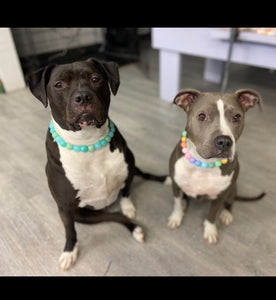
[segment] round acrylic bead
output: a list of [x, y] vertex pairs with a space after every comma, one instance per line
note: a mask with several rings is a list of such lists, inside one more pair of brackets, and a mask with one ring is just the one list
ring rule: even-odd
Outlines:
[[192, 157], [190, 153], [187, 151], [185, 155], [186, 158], [189, 159]]
[[61, 138], [60, 142], [59, 143], [62, 147], [66, 147], [67, 145], [67, 143]]
[[110, 136], [106, 136], [105, 139], [108, 143], [109, 142], [111, 141], [111, 137]]
[[84, 145], [83, 144], [80, 148], [81, 151], [83, 152], [87, 152], [88, 150], [88, 146]]
[[52, 135], [52, 136], [54, 139], [58, 136], [57, 132], [54, 132]]
[[223, 164], [226, 164], [228, 161], [227, 157], [226, 159], [221, 160], [222, 165]]
[[202, 165], [201, 161], [197, 160], [196, 159], [195, 164], [198, 168], [199, 167]]
[[195, 163], [196, 159], [193, 157], [192, 157], [189, 159], [191, 163]]
[[79, 145], [75, 145], [74, 144], [73, 149], [75, 152], [80, 152], [81, 148]]
[[215, 163], [211, 162], [213, 163], [209, 163], [208, 165], [210, 168], [214, 168], [215, 167]]
[[215, 163], [216, 167], [220, 167], [222, 165], [221, 161], [216, 161]]
[[99, 150], [101, 147], [101, 146], [100, 142], [98, 142], [94, 144], [95, 149]]
[[105, 147], [107, 145], [107, 141], [105, 139], [101, 139], [103, 140], [100, 140], [100, 143], [102, 147]]
[[185, 131], [183, 131], [182, 136], [185, 137], [187, 136], [187, 132]]
[[69, 143], [67, 143], [66, 147], [68, 150], [72, 150], [73, 149], [73, 145]]
[[88, 146], [88, 150], [92, 152], [93, 150], [94, 152], [95, 148], [93, 144], [89, 145]]
[[202, 162], [201, 166], [203, 167], [201, 168], [207, 168], [208, 167], [208, 163]]

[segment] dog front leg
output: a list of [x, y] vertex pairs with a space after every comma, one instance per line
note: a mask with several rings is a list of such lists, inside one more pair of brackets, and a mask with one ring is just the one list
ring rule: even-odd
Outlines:
[[126, 181], [125, 186], [122, 190], [122, 198], [120, 202], [121, 209], [123, 214], [124, 215], [130, 219], [135, 219], [136, 215], [136, 210], [134, 205], [130, 197], [130, 186], [132, 182], [133, 178], [133, 175], [129, 175]]
[[172, 189], [174, 197], [174, 206], [173, 211], [169, 217], [168, 220], [168, 226], [170, 229], [174, 229], [178, 228], [181, 224], [184, 215], [184, 211], [187, 203], [185, 198], [183, 202], [183, 194], [182, 190], [178, 187], [174, 180], [172, 180]]
[[208, 215], [203, 224], [204, 224], [204, 238], [208, 243], [212, 244], [216, 244], [218, 240], [218, 233], [217, 228], [215, 224], [216, 218], [217, 213], [220, 208], [222, 204], [222, 200], [219, 198], [215, 200], [212, 200], [210, 209]]
[[59, 212], [60, 216], [65, 228], [66, 240], [64, 250], [59, 259], [59, 267], [64, 271], [65, 271], [71, 268], [75, 263], [77, 259], [78, 251], [78, 247], [77, 236], [74, 223], [74, 216], [73, 212], [69, 211], [71, 212], [66, 211], [61, 208], [59, 208]]

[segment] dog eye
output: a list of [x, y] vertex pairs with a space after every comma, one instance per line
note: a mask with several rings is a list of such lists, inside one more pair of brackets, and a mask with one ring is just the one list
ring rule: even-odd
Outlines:
[[201, 112], [198, 116], [198, 120], [201, 121], [206, 121], [207, 119], [207, 118], [206, 114], [202, 113]]
[[55, 88], [57, 89], [61, 89], [66, 87], [65, 83], [61, 81], [57, 81], [54, 85]]
[[234, 115], [232, 119], [233, 123], [237, 123], [241, 121], [241, 115], [239, 114], [235, 114], [237, 115]]
[[96, 83], [101, 79], [95, 76], [91, 76], [93, 77], [91, 79], [92, 83]]

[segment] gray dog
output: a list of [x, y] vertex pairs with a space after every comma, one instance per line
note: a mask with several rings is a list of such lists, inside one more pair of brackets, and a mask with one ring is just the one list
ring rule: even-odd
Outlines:
[[[181, 107], [187, 114], [187, 122], [185, 131], [183, 131], [181, 139], [177, 144], [171, 155], [170, 162], [170, 175], [172, 179], [172, 189], [174, 197], [174, 208], [172, 213], [169, 218], [168, 227], [172, 229], [179, 227], [182, 221], [186, 204], [186, 200], [189, 197], [201, 200], [207, 199], [211, 201], [211, 206], [207, 217], [204, 222], [204, 237], [208, 242], [213, 244], [217, 243], [218, 237], [217, 229], [215, 224], [216, 216], [220, 208], [224, 205], [220, 218], [223, 224], [230, 225], [233, 220], [231, 210], [235, 199], [246, 201], [261, 199], [264, 195], [264, 193], [254, 198], [237, 197], [236, 192], [236, 182], [239, 171], [239, 165], [236, 150], [236, 143], [242, 132], [244, 127], [244, 116], [246, 111], [257, 104], [261, 105], [262, 101], [261, 96], [255, 90], [247, 89], [241, 89], [232, 94], [228, 93], [203, 93], [193, 89], [186, 89], [179, 92], [174, 99], [174, 103]], [[185, 205], [181, 202], [184, 195]]]

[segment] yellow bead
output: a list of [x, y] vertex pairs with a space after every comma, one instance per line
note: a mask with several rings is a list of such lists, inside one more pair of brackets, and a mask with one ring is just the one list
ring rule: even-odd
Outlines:
[[222, 164], [227, 164], [228, 163], [228, 159], [227, 158], [222, 160], [221, 161]]
[[182, 142], [186, 142], [187, 138], [183, 136], [182, 139], [181, 137]]

